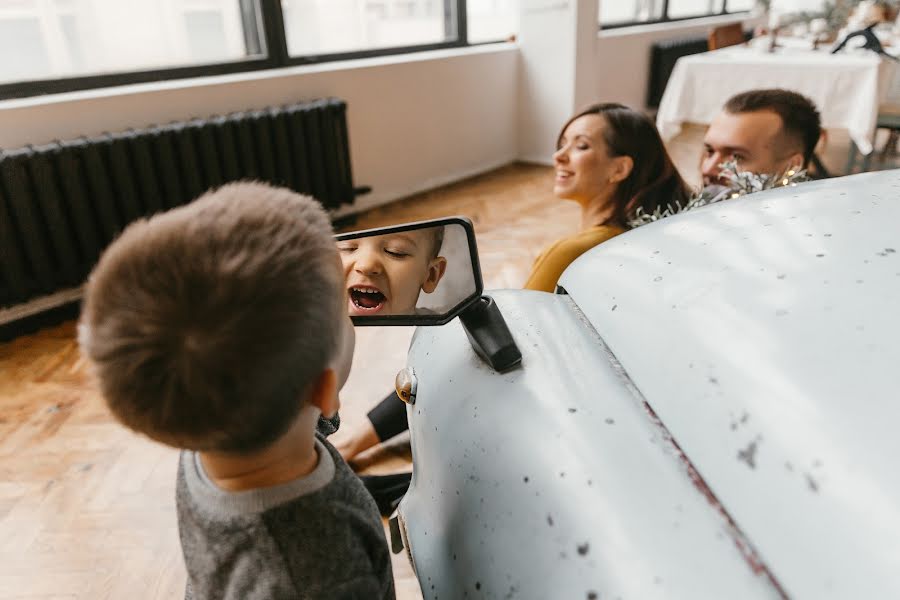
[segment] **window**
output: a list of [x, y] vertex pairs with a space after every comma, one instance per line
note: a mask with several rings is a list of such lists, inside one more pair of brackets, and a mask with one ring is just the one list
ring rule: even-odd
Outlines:
[[455, 6], [451, 5], [445, 14], [445, 2], [441, 0], [281, 0], [289, 56], [309, 56], [367, 50], [437, 44], [457, 41]]
[[61, 78], [242, 60], [250, 57], [245, 44], [245, 33], [238, 0], [55, 0], [0, 0], [0, 56], [16, 58], [0, 61], [0, 83]]
[[451, 47], [507, 39], [517, 31], [519, 0], [0, 0], [0, 99], [148, 81], [237, 72], [338, 59]]
[[[781, 13], [802, 12], [819, 13], [825, 11], [828, 4], [835, 5], [834, 1], [824, 0], [771, 0], [770, 5], [770, 10]], [[851, 3], [856, 4], [857, 2]]]
[[601, 28], [612, 28], [643, 23], [656, 23], [675, 20], [748, 11], [754, 6], [756, 0], [599, 0], [599, 18]]
[[729, 12], [735, 12], [748, 11], [752, 10], [757, 3], [757, 0], [728, 0], [728, 6]]
[[600, 21], [602, 26], [627, 24], [662, 20], [663, 0], [600, 0]]
[[509, 39], [517, 33], [518, 29], [519, 7], [519, 0], [467, 0], [467, 26], [468, 42], [473, 43], [496, 41]]
[[675, 19], [704, 16], [714, 14], [722, 14], [724, 6], [724, 0], [669, 0], [667, 8], [667, 17], [670, 19]]

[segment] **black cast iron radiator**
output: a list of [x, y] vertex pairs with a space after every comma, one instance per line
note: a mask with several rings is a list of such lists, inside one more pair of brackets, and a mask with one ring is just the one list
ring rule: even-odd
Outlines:
[[662, 40], [654, 43], [651, 48], [649, 77], [646, 104], [647, 108], [658, 108], [667, 83], [677, 60], [683, 56], [705, 52], [708, 48], [707, 36], [698, 37], [692, 37]]
[[[654, 43], [651, 48], [650, 67], [646, 103], [647, 108], [658, 108], [668, 81], [678, 59], [684, 56], [708, 51], [708, 36], [703, 36], [689, 37], [661, 40]], [[753, 31], [744, 31], [745, 40], [750, 40], [753, 36]]]
[[266, 181], [312, 195], [331, 210], [352, 201], [359, 190], [353, 188], [346, 121], [346, 104], [341, 100], [328, 99], [287, 106], [232, 114], [44, 145], [0, 152], [0, 308], [15, 305], [58, 290], [81, 285], [103, 249], [131, 220], [189, 202], [209, 189], [233, 180], [250, 179]]

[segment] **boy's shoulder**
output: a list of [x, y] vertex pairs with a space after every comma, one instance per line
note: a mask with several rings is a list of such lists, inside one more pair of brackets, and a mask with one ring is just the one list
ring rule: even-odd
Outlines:
[[[199, 488], [196, 478], [202, 478], [194, 453], [182, 452], [177, 492], [179, 524], [186, 565], [196, 598], [228, 596], [220, 589], [209, 589], [199, 596], [197, 588], [202, 582], [244, 580], [279, 582], [273, 589], [288, 588], [308, 597], [340, 597], [339, 590], [365, 588], [368, 592], [365, 597], [394, 598], [390, 557], [377, 507], [357, 476], [353, 473], [330, 443], [317, 436], [320, 459], [315, 471], [297, 482], [234, 494], [213, 488], [212, 493], [222, 492], [218, 502], [210, 505], [209, 489]], [[314, 479], [312, 487], [299, 490], [290, 486]], [[320, 470], [329, 476], [324, 484], [315, 480]], [[251, 570], [241, 570], [245, 565], [254, 565]]]

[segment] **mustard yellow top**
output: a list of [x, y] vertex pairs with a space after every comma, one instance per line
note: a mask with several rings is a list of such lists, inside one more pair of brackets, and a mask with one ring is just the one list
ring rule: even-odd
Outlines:
[[554, 292], [559, 278], [563, 272], [576, 258], [597, 245], [625, 231], [625, 229], [614, 225], [603, 225], [594, 227], [557, 241], [546, 248], [536, 260], [526, 283], [524, 289], [550, 292]]

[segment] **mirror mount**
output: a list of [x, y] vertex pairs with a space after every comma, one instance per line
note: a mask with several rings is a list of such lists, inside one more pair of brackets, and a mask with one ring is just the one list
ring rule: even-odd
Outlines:
[[468, 338], [477, 355], [495, 370], [502, 373], [515, 367], [522, 362], [522, 354], [514, 340], [506, 322], [495, 301], [489, 296], [482, 296], [460, 313], [459, 317]]

